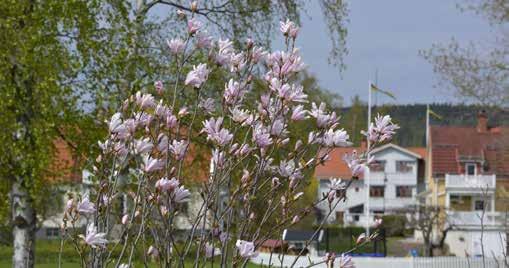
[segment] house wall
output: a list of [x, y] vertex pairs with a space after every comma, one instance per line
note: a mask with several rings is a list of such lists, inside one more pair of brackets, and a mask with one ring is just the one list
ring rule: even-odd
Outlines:
[[490, 257], [494, 256], [499, 257], [503, 257], [505, 253], [506, 235], [504, 231], [498, 230], [484, 230], [482, 234], [483, 238], [483, 243], [481, 244], [481, 230], [452, 230], [448, 232], [445, 242], [449, 247], [449, 252], [454, 255], [464, 257], [468, 255], [473, 257], [482, 255], [482, 248], [484, 248], [485, 255]]
[[[384, 197], [370, 197], [370, 213], [372, 217], [376, 211], [385, 211], [387, 215], [392, 211], [404, 208], [415, 203], [416, 188], [417, 184], [418, 162], [416, 158], [399, 150], [390, 147], [375, 154], [375, 160], [380, 160], [385, 161], [385, 167], [384, 172], [373, 172], [366, 174], [370, 179], [370, 186], [385, 186]], [[357, 180], [352, 182], [351, 186], [347, 189], [347, 199], [336, 207], [336, 211], [345, 212], [345, 224], [348, 224], [348, 218], [352, 219], [348, 212], [348, 208], [364, 204], [367, 196], [367, 188], [365, 180]], [[412, 187], [412, 193], [411, 197], [396, 197], [396, 186], [408, 186]], [[411, 162], [412, 168], [410, 172], [401, 173], [396, 170], [396, 161], [406, 161]], [[327, 182], [329, 178], [321, 178], [321, 181], [318, 192], [319, 198], [324, 194], [328, 193], [329, 187]], [[359, 215], [359, 220], [355, 225], [365, 226], [366, 218], [363, 211], [363, 215]], [[320, 207], [323, 213], [328, 213], [328, 205], [325, 201]], [[327, 222], [338, 222], [336, 219], [336, 213], [332, 213]]]

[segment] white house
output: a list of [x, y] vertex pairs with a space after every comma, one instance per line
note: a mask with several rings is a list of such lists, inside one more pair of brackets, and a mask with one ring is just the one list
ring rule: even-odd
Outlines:
[[[345, 202], [339, 204], [328, 218], [328, 222], [349, 225], [365, 226], [367, 218], [367, 181], [369, 178], [369, 200], [370, 222], [381, 215], [394, 213], [410, 205], [415, 204], [418, 185], [422, 182], [424, 167], [423, 163], [425, 148], [404, 148], [394, 144], [388, 144], [371, 151], [376, 163], [365, 173], [364, 177], [352, 181], [347, 191], [347, 198]], [[331, 160], [323, 166], [318, 167], [315, 171], [315, 177], [320, 180], [319, 197], [328, 192], [330, 179], [335, 177], [350, 181], [351, 175], [347, 167], [342, 159], [345, 153], [350, 153], [354, 150], [362, 153], [363, 147], [337, 148], [331, 154]], [[323, 216], [328, 214], [328, 205], [323, 203], [320, 208]]]

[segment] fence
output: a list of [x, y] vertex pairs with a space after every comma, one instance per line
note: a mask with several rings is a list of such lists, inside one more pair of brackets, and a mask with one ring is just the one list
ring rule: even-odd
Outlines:
[[[356, 268], [370, 268], [374, 267], [379, 268], [503, 268], [507, 267], [502, 259], [499, 260], [491, 258], [486, 258], [484, 264], [482, 258], [448, 257], [435, 257], [431, 258], [427, 257], [418, 257], [414, 258], [408, 257], [387, 257], [383, 258], [369, 257], [352, 257]], [[260, 253], [258, 257], [252, 259], [251, 261], [256, 264], [268, 265], [270, 258], [272, 263], [273, 267], [281, 267], [281, 262], [279, 259], [277, 254], [274, 254], [271, 259], [269, 253]], [[308, 267], [315, 263], [319, 263], [323, 261], [323, 257], [315, 256], [311, 257], [303, 256], [299, 258], [294, 267]], [[290, 267], [294, 260], [295, 256], [285, 256], [283, 260], [282, 267]], [[311, 267], [326, 267], [325, 263]]]

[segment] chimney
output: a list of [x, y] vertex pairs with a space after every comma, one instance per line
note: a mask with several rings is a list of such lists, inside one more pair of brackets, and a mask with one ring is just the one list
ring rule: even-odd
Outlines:
[[481, 110], [478, 114], [478, 116], [477, 129], [478, 133], [484, 133], [488, 131], [488, 127], [487, 123], [488, 119], [487, 113], [485, 110]]

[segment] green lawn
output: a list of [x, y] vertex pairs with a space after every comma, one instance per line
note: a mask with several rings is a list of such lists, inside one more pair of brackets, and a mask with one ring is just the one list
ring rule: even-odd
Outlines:
[[[60, 244], [59, 240], [38, 240], [36, 244], [36, 263], [35, 267], [40, 268], [53, 268], [57, 267]], [[79, 260], [75, 251], [72, 247], [64, 247], [62, 255], [62, 268], [76, 268], [80, 267]], [[12, 247], [0, 246], [0, 268], [8, 268], [12, 267], [11, 259], [12, 257]], [[184, 267], [193, 267], [193, 261], [189, 261]], [[133, 267], [144, 267], [142, 263], [135, 263]], [[159, 267], [155, 262], [148, 267], [154, 268]], [[247, 266], [251, 268], [260, 267], [253, 264]], [[218, 267], [217, 262], [216, 263], [215, 267]]]

